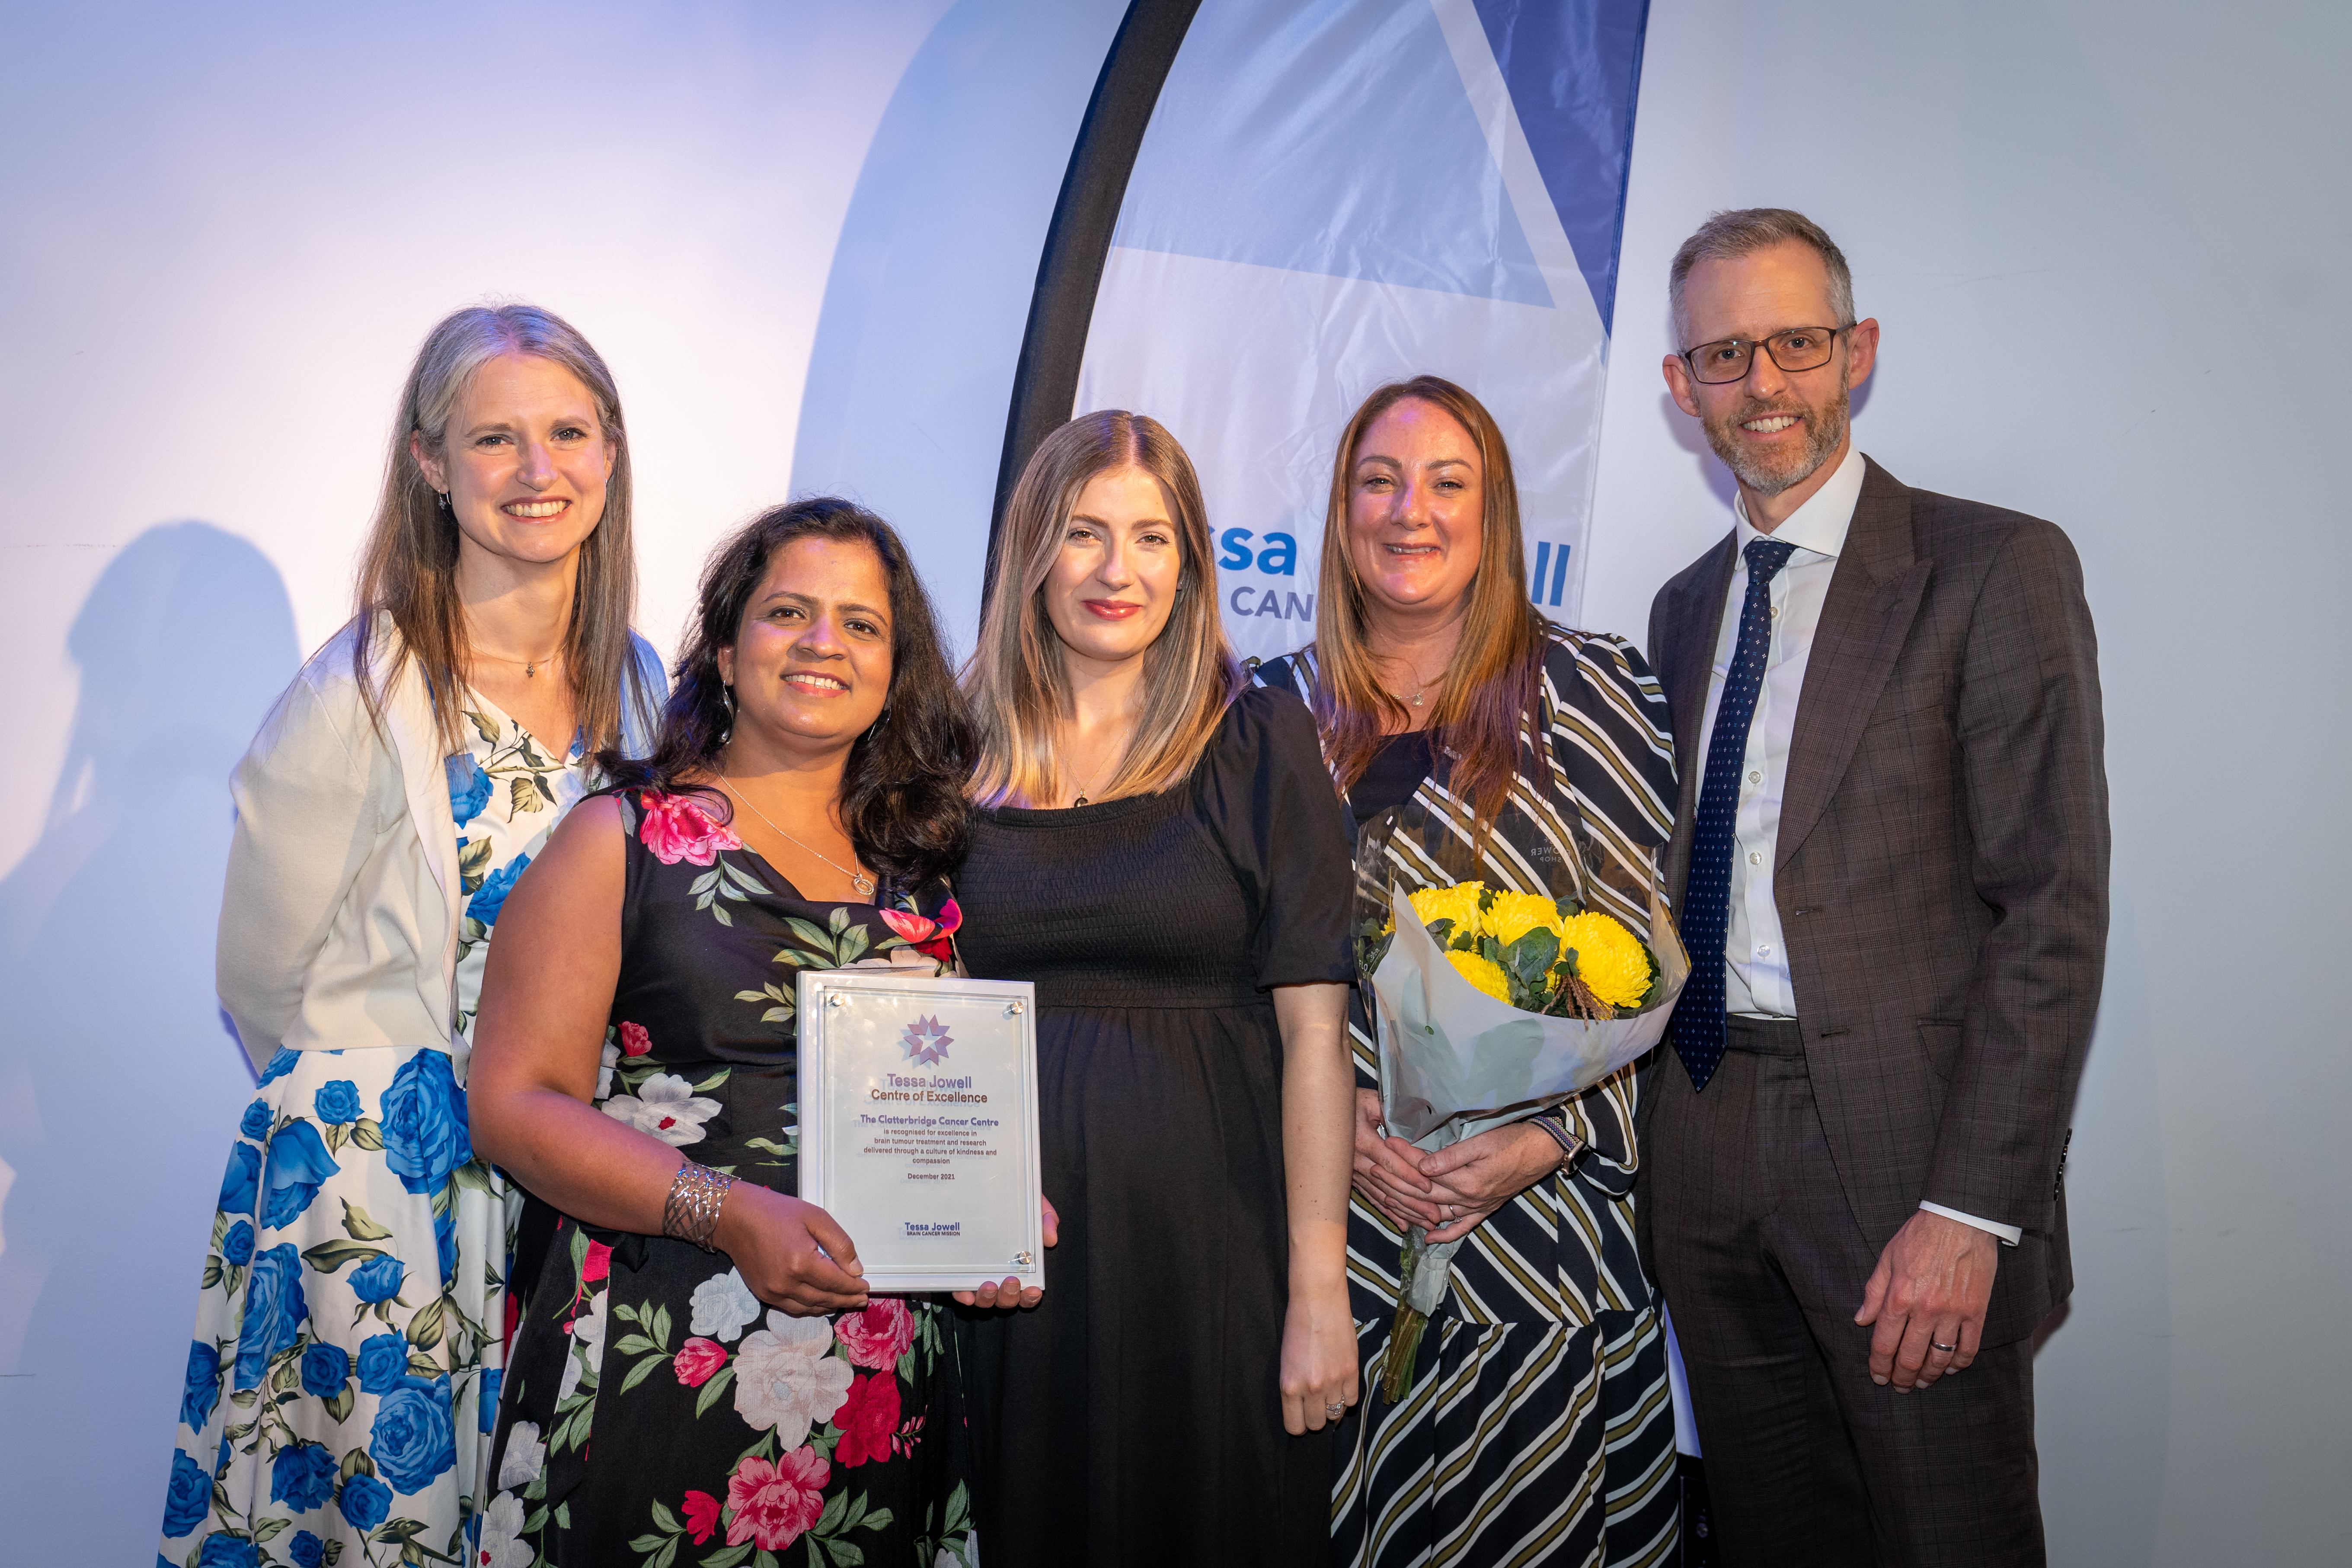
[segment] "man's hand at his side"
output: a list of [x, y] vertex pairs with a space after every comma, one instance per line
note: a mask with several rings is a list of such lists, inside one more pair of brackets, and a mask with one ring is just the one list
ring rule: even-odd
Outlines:
[[1945, 1373], [1967, 1368], [1977, 1354], [1998, 1260], [1998, 1242], [1991, 1233], [1925, 1209], [1914, 1214], [1889, 1242], [1866, 1284], [1864, 1303], [1854, 1318], [1859, 1326], [1875, 1325], [1869, 1361], [1873, 1382], [1905, 1392], [1928, 1387]]

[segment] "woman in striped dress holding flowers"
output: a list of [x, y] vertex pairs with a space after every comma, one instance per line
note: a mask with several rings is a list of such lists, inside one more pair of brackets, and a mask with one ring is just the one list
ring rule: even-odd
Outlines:
[[[1636, 1164], [1634, 1069], [1625, 1068], [1555, 1110], [1425, 1153], [1382, 1127], [1368, 997], [1360, 994], [1350, 1018], [1360, 1085], [1348, 1260], [1366, 1394], [1346, 1424], [1334, 1515], [1334, 1561], [1372, 1568], [1408, 1563], [1651, 1563], [1670, 1555], [1679, 1537], [1675, 1460], [1663, 1331], [1636, 1253], [1631, 1195]], [[1428, 375], [1379, 389], [1351, 418], [1338, 449], [1322, 550], [1316, 643], [1256, 672], [1307, 699], [1353, 826], [1398, 808], [1390, 869], [1409, 889], [1454, 879], [1416, 862], [1413, 846], [1444, 836], [1475, 847], [1489, 889], [1541, 893], [1565, 861], [1592, 907], [1644, 931], [1658, 851], [1667, 838], [1675, 791], [1667, 705], [1639, 653], [1619, 637], [1567, 630], [1537, 615], [1528, 598], [1515, 485], [1503, 437], [1483, 406], [1458, 385]], [[1391, 1406], [1379, 1387], [1398, 1297], [1400, 1252], [1412, 1225], [1438, 1244], [1461, 1239], [1446, 1296], [1422, 1337], [1410, 1389]]]

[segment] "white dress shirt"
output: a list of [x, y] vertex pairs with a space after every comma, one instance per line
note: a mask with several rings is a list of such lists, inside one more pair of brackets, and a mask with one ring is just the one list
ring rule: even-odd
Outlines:
[[[1747, 741], [1737, 814], [1725, 956], [1727, 1011], [1738, 1016], [1794, 1019], [1798, 1011], [1772, 879], [1790, 752], [1806, 668], [1837, 560], [1848, 532], [1866, 470], [1862, 453], [1852, 447], [1827, 482], [1768, 536], [1751, 526], [1742, 499], [1736, 500], [1735, 564], [1715, 654], [1701, 733], [1710, 738], [1735, 647], [1749, 578], [1745, 551], [1750, 542], [1765, 536], [1796, 547], [1769, 588], [1772, 626], [1765, 672]], [[2021, 1231], [1923, 1201], [1921, 1207], [1990, 1232], [2011, 1246], [2021, 1239]], [[1708, 747], [1698, 749], [1702, 767]]]

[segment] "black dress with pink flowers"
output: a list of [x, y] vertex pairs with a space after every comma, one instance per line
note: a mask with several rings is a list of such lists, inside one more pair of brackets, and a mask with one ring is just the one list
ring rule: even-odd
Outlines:
[[[886, 1563], [968, 1562], [971, 1548], [969, 1444], [952, 1321], [933, 1302], [877, 1296], [863, 1311], [796, 1319], [759, 1303], [725, 1257], [675, 1241], [559, 1220], [511, 1345], [493, 1457], [494, 1484], [472, 1561], [483, 1568]], [[619, 797], [627, 837], [622, 961], [595, 1097], [599, 1108], [700, 1162], [786, 1194], [798, 1190], [794, 976], [799, 967], [833, 968], [897, 946], [942, 944], [954, 911], [808, 902], [693, 797], [643, 792]]]

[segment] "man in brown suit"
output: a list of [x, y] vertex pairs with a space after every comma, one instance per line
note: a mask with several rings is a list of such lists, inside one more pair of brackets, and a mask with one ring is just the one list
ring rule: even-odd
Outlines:
[[1830, 237], [1799, 213], [1758, 209], [1717, 215], [1684, 245], [1670, 277], [1682, 352], [1664, 361], [1669, 390], [1738, 479], [1736, 528], [1656, 595], [1648, 647], [1674, 711], [1682, 795], [1666, 872], [1695, 971], [1643, 1094], [1640, 1223], [1680, 1342], [1725, 1563], [2038, 1563], [2042, 1561], [2030, 1336], [2072, 1287], [2061, 1179], [2067, 1126], [2101, 985], [2107, 913], [2108, 827], [2095, 637], [2074, 549], [2047, 521], [1907, 487], [1852, 447], [1847, 398], [1875, 362], [1879, 323], [1854, 317], [1848, 266]]

